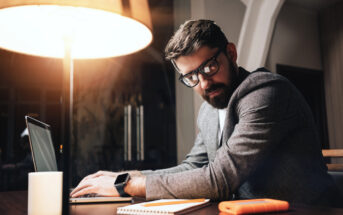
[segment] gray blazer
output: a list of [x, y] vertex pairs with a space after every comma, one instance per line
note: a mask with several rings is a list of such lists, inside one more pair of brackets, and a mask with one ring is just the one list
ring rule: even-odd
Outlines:
[[273, 198], [302, 203], [330, 205], [334, 184], [333, 180], [327, 173], [327, 169], [324, 163], [316, 130], [311, 111], [301, 95], [289, 81], [279, 75], [264, 71], [258, 71], [250, 73], [240, 67], [239, 72], [240, 83], [232, 95], [228, 104], [222, 140], [218, 139], [219, 129], [218, 110], [205, 102], [201, 106], [197, 122], [199, 129], [193, 148], [181, 164], [172, 168], [154, 171], [142, 171], [147, 176], [146, 185], [146, 199], [173, 198], [209, 198], [213, 200], [223, 200], [251, 198]]

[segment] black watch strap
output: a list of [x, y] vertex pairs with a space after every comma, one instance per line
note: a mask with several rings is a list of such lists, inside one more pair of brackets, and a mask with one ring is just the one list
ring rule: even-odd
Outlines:
[[130, 178], [129, 174], [127, 173], [122, 174], [118, 175], [114, 183], [114, 185], [117, 191], [121, 197], [127, 197], [129, 196], [126, 192], [125, 194], [124, 188], [129, 180]]
[[126, 184], [125, 182], [125, 184], [123, 183], [116, 185], [115, 186], [118, 192], [121, 197], [128, 197], [129, 196], [126, 192], [125, 194], [124, 188]]

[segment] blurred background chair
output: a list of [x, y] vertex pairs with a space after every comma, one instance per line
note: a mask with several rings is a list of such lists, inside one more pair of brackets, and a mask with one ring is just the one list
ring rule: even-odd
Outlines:
[[326, 149], [321, 151], [327, 163], [328, 171], [328, 172], [333, 178], [340, 190], [343, 195], [343, 150], [343, 149]]
[[326, 150], [322, 150], [322, 151], [324, 158], [329, 158], [331, 159], [326, 159], [328, 163], [327, 164], [328, 169], [329, 171], [338, 172], [343, 172], [343, 162], [339, 163], [330, 163], [333, 161], [332, 158], [343, 158], [343, 149], [324, 149]]

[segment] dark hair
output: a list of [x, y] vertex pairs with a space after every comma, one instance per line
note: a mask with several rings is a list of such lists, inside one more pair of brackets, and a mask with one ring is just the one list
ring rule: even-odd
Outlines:
[[184, 56], [189, 55], [193, 53], [203, 46], [207, 46], [211, 48], [223, 48], [229, 43], [225, 35], [219, 26], [214, 23], [216, 22], [209, 20], [190, 20], [182, 24], [169, 41], [165, 49], [165, 56], [167, 60], [172, 60], [176, 59], [180, 56]]

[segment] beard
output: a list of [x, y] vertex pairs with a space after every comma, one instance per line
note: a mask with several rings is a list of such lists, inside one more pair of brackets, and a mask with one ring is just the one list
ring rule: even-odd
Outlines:
[[[202, 95], [203, 99], [205, 100], [215, 108], [219, 109], [223, 109], [227, 107], [230, 99], [234, 91], [237, 87], [238, 83], [238, 67], [230, 60], [229, 59], [230, 68], [228, 72], [230, 73], [228, 77], [229, 77], [228, 85], [221, 83], [216, 84], [212, 84], [208, 89], [206, 89]], [[221, 90], [221, 92], [223, 92], [218, 95], [211, 98], [208, 94], [217, 90]]]

